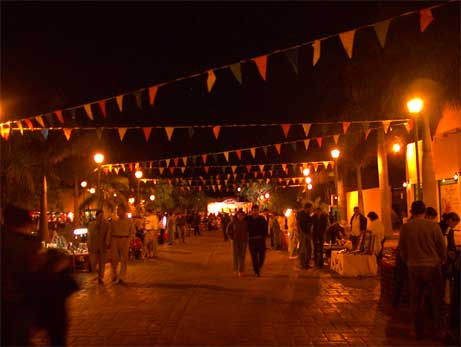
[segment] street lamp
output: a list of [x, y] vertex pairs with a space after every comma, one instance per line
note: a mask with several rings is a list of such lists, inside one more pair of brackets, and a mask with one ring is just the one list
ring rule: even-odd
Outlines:
[[415, 192], [416, 198], [415, 200], [421, 200], [420, 187], [421, 182], [420, 181], [420, 175], [419, 156], [419, 152], [418, 143], [419, 139], [418, 126], [418, 117], [422, 109], [424, 104], [422, 99], [418, 98], [413, 98], [407, 102], [407, 106], [409, 113], [415, 115], [415, 129], [414, 133], [415, 141], [415, 160], [416, 164], [417, 184]]
[[155, 196], [153, 193], [152, 195], [150, 195], [149, 199], [152, 201], [154, 201], [156, 197]]
[[93, 158], [95, 162], [98, 166], [98, 178], [97, 182], [98, 196], [98, 209], [101, 209], [102, 207], [101, 185], [101, 165], [104, 161], [104, 155], [101, 153], [96, 153]]
[[94, 194], [96, 191], [94, 187], [93, 187], [89, 189], [90, 194]]
[[[334, 175], [335, 191], [335, 195], [336, 199], [334, 199], [338, 205], [339, 201], [338, 195], [339, 197], [338, 188], [338, 159], [340, 155], [340, 150], [336, 148], [335, 148], [331, 150], [331, 156], [334, 160], [334, 168], [335, 172]], [[335, 203], [335, 201], [332, 202]]]
[[305, 168], [304, 170], [303, 168], [303, 174], [304, 176], [308, 176], [310, 173], [310, 169], [309, 168]]
[[82, 181], [80, 185], [81, 185], [82, 188], [86, 188], [87, 186], [87, 182], [86, 181]]
[[393, 143], [392, 150], [395, 153], [399, 153], [401, 149], [401, 145], [399, 143], [395, 143], [394, 145]]
[[138, 181], [137, 184], [137, 200], [140, 201], [140, 180], [143, 176], [143, 172], [141, 170], [137, 170], [135, 173], [135, 177], [136, 177]]

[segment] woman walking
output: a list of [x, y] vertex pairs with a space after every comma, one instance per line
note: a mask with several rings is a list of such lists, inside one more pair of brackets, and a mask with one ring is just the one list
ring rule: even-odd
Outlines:
[[228, 226], [226, 231], [229, 238], [232, 242], [233, 254], [233, 267], [234, 273], [238, 273], [239, 278], [244, 270], [244, 268], [246, 251], [248, 243], [248, 225], [245, 219], [245, 214], [241, 208], [237, 213], [236, 216]]

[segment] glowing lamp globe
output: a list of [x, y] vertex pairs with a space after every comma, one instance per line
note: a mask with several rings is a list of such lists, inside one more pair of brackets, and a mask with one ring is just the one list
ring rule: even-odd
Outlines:
[[143, 172], [141, 170], [137, 170], [135, 173], [135, 177], [138, 179], [142, 178], [143, 176]]
[[422, 99], [418, 98], [413, 98], [407, 102], [407, 106], [408, 110], [411, 114], [419, 114], [422, 109], [424, 104]]
[[95, 163], [100, 164], [104, 161], [104, 155], [101, 153], [97, 153], [94, 155], [94, 159]]

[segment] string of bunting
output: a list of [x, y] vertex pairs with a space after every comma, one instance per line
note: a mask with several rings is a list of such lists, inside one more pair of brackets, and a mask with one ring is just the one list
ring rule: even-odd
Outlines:
[[77, 110], [82, 109], [88, 118], [94, 122], [95, 115], [104, 119], [108, 116], [107, 109], [107, 102], [113, 102], [120, 112], [123, 112], [125, 96], [134, 95], [138, 109], [143, 109], [143, 99], [147, 99], [148, 106], [153, 107], [160, 87], [188, 79], [200, 77], [206, 77], [207, 92], [211, 93], [217, 78], [215, 72], [221, 70], [230, 70], [239, 83], [243, 84], [241, 65], [245, 63], [255, 63], [261, 78], [265, 81], [267, 77], [267, 67], [268, 57], [278, 54], [285, 54], [297, 74], [298, 72], [298, 56], [300, 47], [313, 46], [312, 66], [316, 67], [321, 55], [321, 42], [338, 36], [348, 57], [352, 60], [354, 40], [357, 31], [371, 27], [375, 30], [380, 45], [384, 48], [388, 31], [391, 21], [398, 18], [418, 13], [420, 17], [420, 31], [424, 32], [434, 19], [432, 10], [457, 0], [449, 0], [449, 1], [419, 10], [410, 11], [378, 22], [357, 27], [347, 31], [326, 36], [283, 49], [276, 50], [260, 56], [244, 59], [234, 63], [214, 68], [147, 87], [143, 88], [69, 108], [57, 110], [51, 112], [0, 123], [2, 127], [6, 126], [10, 127], [10, 123], [16, 123], [17, 128], [23, 128], [23, 121], [29, 129], [34, 127], [34, 123], [45, 129], [45, 120], [56, 121], [60, 124], [64, 124], [69, 113], [74, 121]]

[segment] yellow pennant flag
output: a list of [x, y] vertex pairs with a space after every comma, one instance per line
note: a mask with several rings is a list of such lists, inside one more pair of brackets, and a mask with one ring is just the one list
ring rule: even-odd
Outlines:
[[85, 104], [84, 107], [86, 113], [89, 119], [94, 120], [93, 113], [92, 114], [91, 104]]
[[216, 80], [216, 76], [213, 70], [209, 70], [208, 72], [207, 83], [207, 88], [208, 92], [212, 92], [211, 91], [214, 85]]
[[119, 138], [120, 136], [120, 141], [123, 141], [123, 139], [127, 131], [127, 128], [118, 128]]
[[253, 59], [263, 80], [266, 80], [267, 62], [267, 56], [259, 56], [261, 57], [253, 58]]
[[71, 136], [72, 130], [71, 128], [63, 128], [63, 131], [65, 136], [67, 140], [68, 141], [69, 141]]
[[116, 96], [116, 102], [118, 106], [120, 112], [122, 112], [123, 108], [123, 99], [124, 95], [118, 95], [120, 96]]
[[329, 164], [329, 161], [324, 161], [323, 164], [325, 169], [327, 169]]
[[174, 128], [172, 127], [165, 127], [165, 130], [169, 141], [171, 141], [172, 136], [173, 134]]
[[35, 117], [35, 119], [39, 124], [40, 126], [44, 128], [45, 126], [43, 119], [41, 115], [39, 115]]
[[339, 34], [340, 38], [341, 41], [346, 52], [350, 59], [352, 58], [353, 48], [354, 38], [355, 34], [355, 30], [350, 30], [352, 31], [344, 32]]
[[313, 66], [315, 66], [320, 58], [321, 50], [321, 41], [319, 40], [315, 40], [313, 44]]

